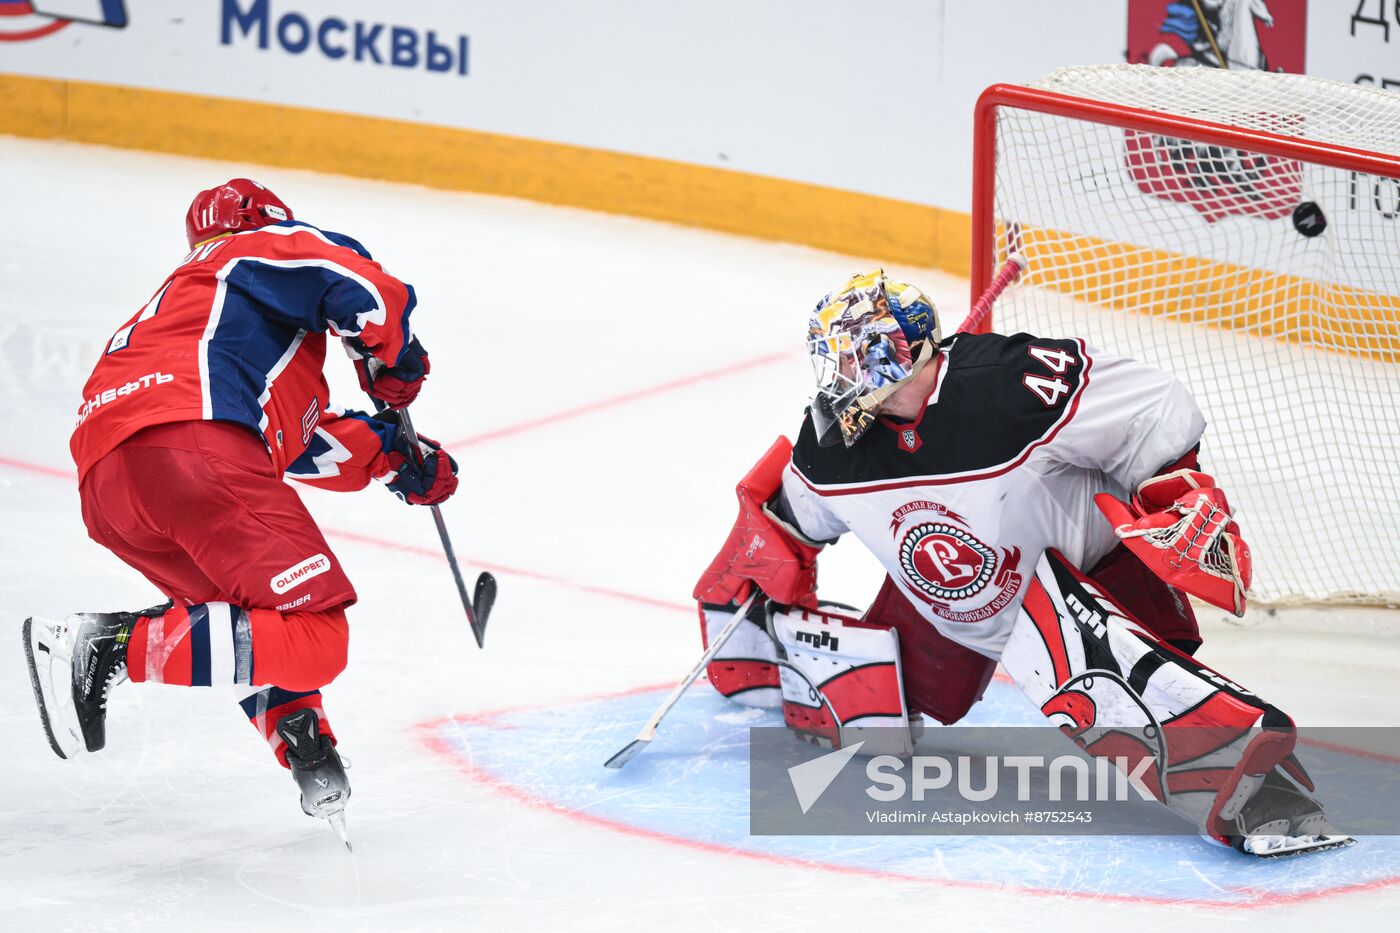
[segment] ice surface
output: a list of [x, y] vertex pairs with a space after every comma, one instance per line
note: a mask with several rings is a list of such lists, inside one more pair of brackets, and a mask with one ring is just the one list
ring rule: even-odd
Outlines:
[[[271, 169], [0, 138], [0, 382], [9, 427], [0, 436], [0, 801], [0, 928], [584, 929], [1080, 929], [1096, 924], [1155, 929], [1242, 924], [1278, 929], [1331, 926], [1341, 910], [1359, 927], [1397, 911], [1400, 890], [1358, 873], [1357, 889], [1220, 907], [1092, 897], [1094, 862], [1042, 852], [1032, 873], [1001, 840], [955, 847], [894, 873], [886, 839], [841, 839], [824, 858], [760, 859], [646, 833], [580, 817], [574, 789], [596, 762], [579, 757], [544, 794], [548, 762], [571, 753], [595, 731], [607, 757], [646, 717], [656, 692], [590, 720], [581, 698], [673, 684], [699, 653], [690, 587], [732, 521], [732, 485], [778, 432], [796, 430], [810, 377], [800, 348], [805, 313], [824, 292], [871, 261], [645, 222], [505, 200]], [[326, 691], [327, 709], [353, 767], [349, 823], [355, 854], [299, 811], [293, 781], [275, 765], [227, 691], [125, 686], [114, 691], [106, 752], [68, 763], [49, 752], [32, 705], [18, 634], [24, 615], [150, 605], [156, 592], [84, 535], [66, 445], [82, 384], [102, 344], [184, 254], [182, 215], [193, 191], [245, 172], [272, 185], [306, 221], [354, 235], [420, 292], [416, 323], [435, 365], [416, 415], [420, 428], [456, 450], [466, 482], [443, 511], [469, 569], [492, 568], [502, 588], [484, 653], [471, 641], [429, 517], [375, 488], [356, 495], [304, 494], [358, 588], [349, 670]], [[1395, 616], [1386, 612], [1313, 610], [1247, 617], [1245, 628], [1210, 620], [1204, 659], [1312, 724], [1400, 724]], [[873, 596], [879, 572], [854, 546], [840, 545], [823, 561], [823, 591], [853, 604]], [[664, 723], [658, 741], [628, 769], [700, 768], [708, 750], [687, 741], [699, 713]], [[1161, 866], [1199, 888], [1236, 889], [1259, 871], [1201, 848], [1183, 862]], [[966, 282], [924, 270], [890, 269], [929, 290], [955, 324], [966, 307]], [[557, 707], [558, 746], [548, 743], [549, 716], [530, 715], [534, 745], [513, 744], [498, 709]], [[1344, 882], [1321, 856], [1277, 868], [1299, 892]], [[701, 694], [684, 702], [732, 733], [750, 723]], [[959, 876], [993, 880], [974, 889], [926, 882], [955, 859]], [[332, 387], [356, 404], [353, 375], [332, 356]], [[610, 820], [628, 819], [627, 799], [609, 801]], [[456, 722], [448, 751], [432, 740]]]
[[[733, 706], [709, 689], [688, 694], [651, 746], [622, 771], [600, 773], [596, 764], [629, 738], [664, 695], [660, 690], [592, 698], [561, 708], [516, 709], [496, 716], [467, 716], [428, 724], [425, 737], [430, 748], [457, 759], [459, 767], [475, 780], [508, 784], [512, 795], [626, 832], [664, 838], [696, 848], [736, 850], [748, 858], [823, 866], [830, 870], [881, 874], [953, 889], [1001, 886], [1076, 899], [1253, 906], [1310, 896], [1344, 885], [1390, 882], [1400, 876], [1400, 838], [1378, 837], [1304, 865], [1250, 860], [1193, 836], [921, 836], [887, 837], [749, 835], [749, 727], [783, 725], [780, 711], [748, 710], [758, 715], [743, 724], [732, 721]], [[998, 679], [961, 725], [1045, 726], [1044, 718], [1009, 679]], [[1322, 787], [1352, 758], [1335, 751], [1303, 748], [1306, 765]], [[920, 755], [951, 754], [935, 723], [916, 749]], [[1378, 780], [1375, 804], [1386, 805], [1395, 789]]]

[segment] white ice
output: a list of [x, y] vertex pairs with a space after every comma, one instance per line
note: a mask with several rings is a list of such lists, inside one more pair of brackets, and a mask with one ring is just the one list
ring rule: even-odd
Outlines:
[[[732, 522], [732, 485], [778, 433], [796, 431], [810, 378], [800, 346], [806, 311], [827, 290], [873, 261], [601, 214], [299, 172], [0, 137], [0, 392], [5, 402], [0, 444], [0, 809], [0, 928], [541, 929], [1037, 929], [1231, 927], [1329, 929], [1342, 913], [1363, 928], [1400, 909], [1400, 889], [1390, 887], [1244, 912], [1037, 897], [1006, 890], [960, 890], [735, 857], [622, 834], [519, 801], [470, 779], [422, 745], [418, 725], [439, 718], [673, 681], [699, 652], [689, 589]], [[355, 496], [304, 495], [358, 588], [349, 669], [324, 692], [351, 769], [353, 857], [297, 808], [295, 790], [224, 690], [123, 686], [113, 694], [107, 751], [80, 761], [58, 761], [42, 737], [20, 651], [19, 624], [24, 615], [139, 607], [158, 601], [151, 587], [84, 535], [66, 444], [83, 383], [101, 345], [184, 255], [182, 216], [192, 192], [239, 173], [270, 183], [309, 222], [356, 236], [421, 295], [416, 324], [435, 366], [417, 413], [421, 430], [455, 447], [465, 482], [444, 513], [467, 565], [496, 569], [501, 595], [483, 653], [471, 641], [428, 516], [373, 488]], [[1400, 724], [1395, 614], [1355, 609], [1254, 613], [1239, 627], [1209, 615], [1203, 659], [1312, 724]], [[869, 599], [880, 575], [854, 545], [840, 545], [823, 561], [823, 591], [850, 603]], [[890, 268], [931, 292], [954, 323], [967, 308], [966, 281], [926, 270]], [[332, 384], [345, 401], [362, 405], [348, 369], [331, 356]]]

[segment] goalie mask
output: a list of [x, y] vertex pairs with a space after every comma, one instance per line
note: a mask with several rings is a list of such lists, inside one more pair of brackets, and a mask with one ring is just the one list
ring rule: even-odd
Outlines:
[[808, 349], [817, 383], [817, 393], [809, 408], [819, 443], [829, 447], [841, 441], [849, 448], [873, 425], [879, 404], [931, 359], [941, 338], [937, 312], [931, 301], [914, 286], [888, 280], [881, 268], [852, 277], [842, 288], [826, 295], [813, 311], [809, 324]]

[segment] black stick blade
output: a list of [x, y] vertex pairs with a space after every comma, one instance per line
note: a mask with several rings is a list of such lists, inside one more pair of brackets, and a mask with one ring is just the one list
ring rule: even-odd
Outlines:
[[474, 588], [474, 596], [472, 602], [474, 617], [472, 627], [473, 632], [479, 647], [484, 648], [484, 638], [486, 626], [497, 595], [497, 581], [490, 572], [484, 572], [479, 575]]

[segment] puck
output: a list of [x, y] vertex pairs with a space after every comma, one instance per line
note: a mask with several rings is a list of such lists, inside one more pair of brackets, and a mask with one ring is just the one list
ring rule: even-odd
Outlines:
[[1292, 214], [1292, 223], [1298, 233], [1307, 238], [1315, 237], [1324, 232], [1327, 226], [1327, 220], [1319, 205], [1312, 201], [1303, 201], [1296, 206]]

